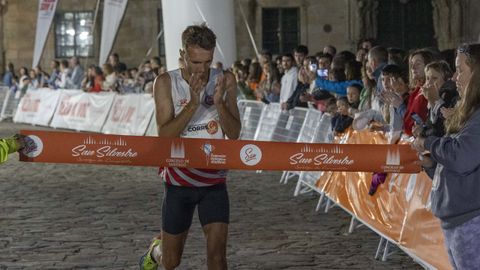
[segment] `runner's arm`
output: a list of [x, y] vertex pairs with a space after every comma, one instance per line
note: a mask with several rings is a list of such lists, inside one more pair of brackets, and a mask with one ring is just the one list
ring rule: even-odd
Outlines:
[[236, 81], [232, 73], [228, 72], [224, 72], [224, 91], [226, 92], [224, 100], [223, 97], [220, 102], [215, 103], [219, 116], [220, 125], [222, 129], [226, 135], [229, 139], [238, 139], [240, 134], [241, 125], [238, 107], [237, 106], [237, 86]]
[[156, 77], [154, 84], [154, 97], [156, 109], [156, 116], [158, 135], [160, 137], [180, 137], [180, 135], [186, 127], [197, 109], [198, 105], [190, 102], [185, 106], [179, 115], [175, 118], [174, 107], [171, 91], [171, 79], [169, 73], [165, 73]]

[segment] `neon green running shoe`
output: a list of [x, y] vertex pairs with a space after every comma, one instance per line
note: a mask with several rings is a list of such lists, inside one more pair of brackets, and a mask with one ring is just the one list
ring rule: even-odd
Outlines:
[[141, 258], [139, 263], [140, 267], [140, 270], [157, 270], [158, 264], [159, 263], [155, 262], [151, 255], [153, 251], [156, 246], [161, 246], [161, 239], [159, 239], [155, 238], [152, 242], [148, 250]]

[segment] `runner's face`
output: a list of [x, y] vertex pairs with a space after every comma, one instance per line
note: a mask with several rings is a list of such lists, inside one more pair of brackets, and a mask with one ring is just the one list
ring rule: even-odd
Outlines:
[[199, 75], [202, 79], [207, 80], [208, 72], [213, 60], [214, 50], [206, 50], [197, 46], [189, 46], [184, 50], [182, 52], [182, 58], [184, 59], [185, 67], [186, 71], [190, 74], [195, 74]]

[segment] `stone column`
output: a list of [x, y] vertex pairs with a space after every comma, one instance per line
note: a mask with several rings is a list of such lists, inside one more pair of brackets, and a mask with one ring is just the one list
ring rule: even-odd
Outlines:
[[433, 12], [433, 19], [435, 34], [438, 44], [440, 50], [455, 48], [458, 46], [462, 39], [462, 33], [464, 32], [462, 28], [462, 1], [458, 0], [432, 0]]
[[376, 38], [378, 29], [377, 25], [377, 21], [378, 7], [379, 3], [378, 0], [359, 0], [357, 4], [358, 9], [357, 10], [358, 17], [359, 21], [359, 35], [360, 39], [365, 38]]
[[234, 12], [234, 4], [233, 0], [174, 0], [162, 0], [166, 57], [167, 69], [173, 69], [178, 67], [179, 49], [181, 49], [181, 34], [188, 25], [197, 24], [204, 22], [214, 31], [217, 36], [217, 45], [214, 56], [214, 63], [218, 61], [222, 62], [225, 67], [229, 67], [236, 59], [235, 21]]

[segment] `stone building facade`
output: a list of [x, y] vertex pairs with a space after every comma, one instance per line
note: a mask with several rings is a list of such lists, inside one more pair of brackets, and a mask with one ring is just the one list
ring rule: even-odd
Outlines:
[[[331, 44], [342, 50], [346, 49], [355, 50], [357, 42], [362, 38], [368, 37], [377, 38], [389, 38], [394, 41], [398, 36], [410, 35], [410, 40], [415, 39], [415, 32], [407, 28], [400, 34], [395, 33], [403, 26], [396, 26], [393, 17], [400, 21], [409, 20], [414, 23], [419, 21], [423, 24], [431, 24], [431, 29], [427, 27], [423, 30], [431, 39], [430, 45], [444, 49], [453, 48], [461, 42], [479, 41], [480, 23], [475, 18], [480, 11], [480, 2], [472, 0], [235, 0], [235, 15], [237, 51], [238, 58], [253, 57], [255, 53], [252, 38], [258, 50], [272, 45], [273, 53], [280, 53], [297, 44], [306, 44], [312, 53], [322, 50], [323, 46]], [[138, 66], [144, 58], [148, 49], [153, 45], [151, 56], [162, 54], [161, 43], [154, 40], [161, 27], [161, 0], [130, 0], [112, 51], [117, 52], [129, 67]], [[6, 63], [13, 62], [16, 67], [24, 66], [30, 67], [32, 62], [38, 1], [30, 0], [0, 0], [1, 15], [0, 22], [0, 63], [4, 68]], [[57, 9], [57, 13], [86, 11], [94, 13], [97, 0], [60, 0]], [[55, 19], [50, 30], [40, 64], [44, 67], [48, 67], [50, 60], [58, 58]], [[98, 63], [103, 0], [101, 3], [93, 36], [93, 56], [80, 58], [83, 64]], [[413, 45], [404, 42], [398, 46], [409, 50]], [[386, 25], [395, 25], [394, 29], [383, 30]], [[398, 19], [401, 12], [404, 19]], [[250, 37], [247, 24], [252, 32]]]

